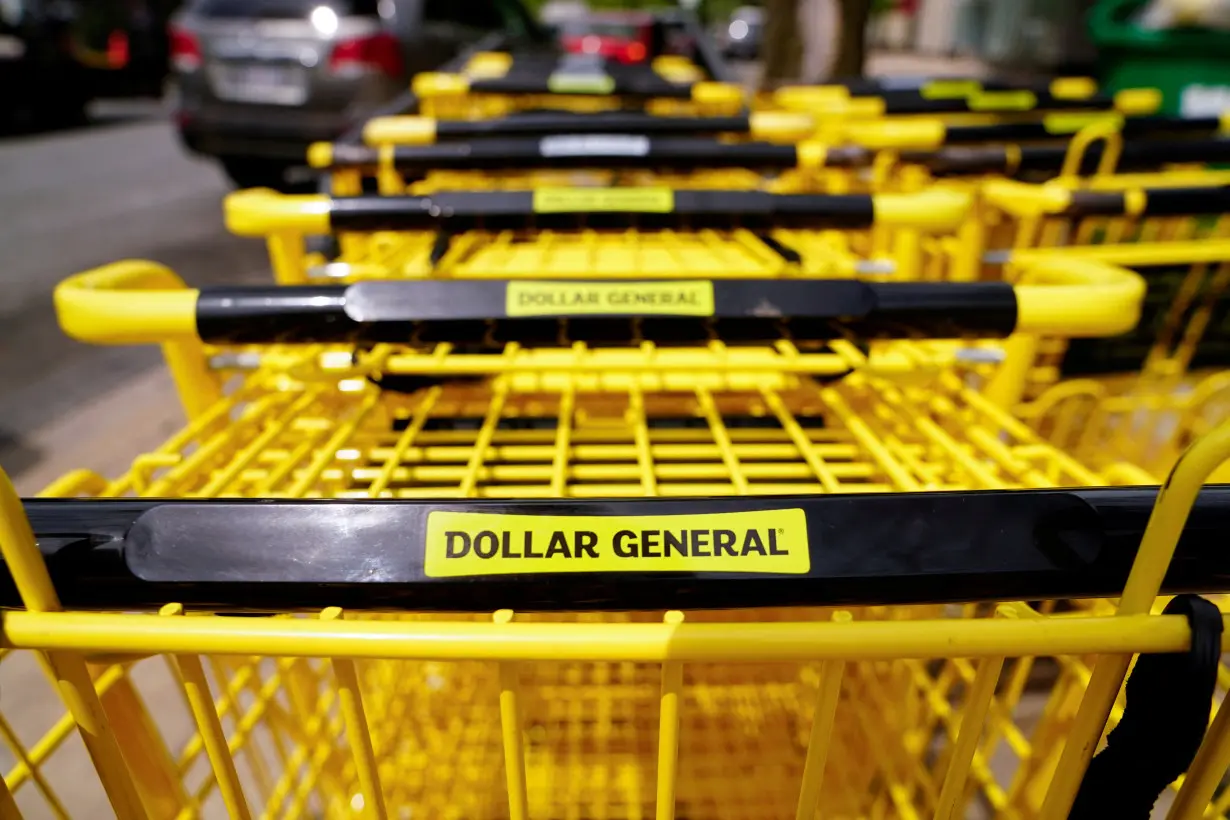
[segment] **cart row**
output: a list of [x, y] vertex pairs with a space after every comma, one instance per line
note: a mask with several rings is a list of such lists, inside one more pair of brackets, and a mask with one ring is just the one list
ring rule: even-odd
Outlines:
[[[1172, 818], [1226, 817], [1230, 710], [1217, 710], [1230, 674], [1220, 666], [1230, 493], [1206, 482], [1230, 454], [1227, 191], [1218, 119], [1158, 118], [1148, 89], [1108, 97], [1080, 78], [1028, 85], [967, 80], [795, 88], [753, 97], [674, 57], [640, 68], [549, 55], [481, 53], [458, 74], [417, 77], [418, 111], [368, 122], [363, 140], [313, 147], [310, 163], [328, 173], [319, 195], [237, 192], [224, 205], [229, 229], [267, 241], [271, 281], [260, 287], [192, 288], [156, 262], [122, 261], [67, 278], [55, 294], [61, 327], [87, 343], [161, 344], [189, 422], [114, 480], [78, 470], [24, 502], [0, 480], [4, 665], [34, 652], [65, 701], [67, 715], [34, 738], [0, 727], [14, 759], [0, 792], [0, 816], [66, 814], [49, 775], [75, 725], [118, 817], [195, 817], [220, 804], [230, 815], [482, 818], [1083, 817], [1145, 816], [1169, 785]], [[149, 711], [150, 675], [162, 660], [183, 697], [176, 714]]]

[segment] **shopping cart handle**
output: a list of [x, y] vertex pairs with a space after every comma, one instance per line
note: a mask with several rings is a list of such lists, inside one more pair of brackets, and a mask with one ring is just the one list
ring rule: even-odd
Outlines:
[[[664, 609], [813, 605], [864, 605], [1114, 596], [1122, 590], [1157, 495], [1157, 487], [740, 498], [515, 501], [29, 500], [23, 503], [59, 596], [66, 607], [120, 610], [161, 606], [169, 600], [219, 610], [319, 609], [326, 606], [452, 610]], [[1230, 486], [1218, 485], [1200, 492], [1166, 577], [1164, 591], [1230, 592], [1230, 556], [1225, 549], [1225, 533], [1230, 527]], [[0, 575], [0, 605], [18, 605], [11, 579]]]
[[1018, 330], [1064, 336], [1108, 336], [1132, 329], [1138, 318], [1145, 285], [1137, 274], [1092, 260], [1032, 260], [1024, 284], [928, 282], [886, 283], [843, 279], [594, 281], [420, 280], [363, 281], [349, 285], [294, 287], [225, 287], [197, 290], [138, 290], [146, 267], [166, 271], [148, 263], [121, 263], [71, 277], [56, 289], [55, 300], [62, 329], [76, 339], [98, 343], [155, 343], [197, 334], [205, 342], [265, 343], [348, 342], [531, 344], [559, 344], [565, 342], [624, 343], [637, 340], [703, 344], [715, 338], [751, 345], [782, 340], [821, 341], [836, 339], [1000, 337]]
[[584, 227], [617, 229], [776, 228], [858, 228], [878, 224], [946, 232], [960, 226], [969, 212], [970, 196], [963, 192], [939, 189], [917, 193], [860, 195], [777, 194], [751, 190], [675, 190], [664, 187], [615, 188], [547, 187], [531, 191], [449, 191], [426, 196], [365, 196], [332, 198], [322, 195], [284, 195], [262, 188], [228, 195], [224, 205], [227, 228], [238, 235], [264, 236], [282, 231], [306, 233], [387, 230], [513, 230], [527, 228], [573, 230]]
[[730, 143], [703, 137], [653, 137], [642, 134], [610, 132], [598, 134], [567, 134], [538, 137], [504, 137], [416, 146], [388, 146], [377, 148], [361, 145], [315, 143], [307, 152], [310, 166], [320, 169], [372, 167], [388, 162], [400, 172], [421, 174], [435, 170], [571, 168], [652, 168], [675, 169], [719, 168], [792, 168], [823, 163], [825, 147], [811, 143], [790, 145], [761, 142]]
[[[1002, 146], [959, 146], [931, 152], [908, 152], [902, 155], [903, 161], [924, 164], [935, 176], [956, 176], [989, 173], [1011, 175], [1060, 171], [1067, 157], [1069, 146], [1065, 143], [1053, 145]], [[1230, 161], [1230, 139], [1157, 139], [1129, 141], [1123, 144], [1116, 167], [1119, 171], [1157, 168], [1170, 164], [1220, 163]], [[1105, 146], [1099, 143], [1090, 146], [1081, 157], [1080, 174], [1093, 173], [1101, 162]]]
[[425, 145], [440, 140], [494, 137], [599, 134], [617, 133], [653, 135], [676, 134], [750, 134], [758, 138], [791, 141], [804, 139], [817, 129], [813, 118], [806, 114], [774, 111], [726, 116], [693, 117], [689, 116], [659, 116], [636, 111], [611, 111], [581, 112], [544, 110], [514, 113], [507, 116], [481, 120], [439, 120], [427, 117], [405, 116], [377, 117], [367, 122], [363, 130], [364, 141], [369, 145]]
[[1063, 216], [1077, 218], [1093, 216], [1176, 216], [1219, 215], [1230, 211], [1230, 185], [1215, 185], [1147, 188], [1139, 187], [1121, 190], [1075, 190], [1059, 181], [1036, 186], [1007, 180], [994, 180], [983, 184], [983, 195], [988, 203], [1011, 213]]

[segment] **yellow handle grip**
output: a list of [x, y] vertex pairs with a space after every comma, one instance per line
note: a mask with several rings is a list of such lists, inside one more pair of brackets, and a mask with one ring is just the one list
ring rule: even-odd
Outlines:
[[97, 344], [145, 344], [196, 338], [196, 305], [199, 291], [186, 288], [182, 280], [168, 268], [148, 261], [130, 260], [115, 263], [69, 277], [58, 285], [54, 292], [54, 302], [59, 323], [66, 334], [77, 340]]
[[281, 231], [314, 234], [328, 233], [330, 229], [329, 217], [331, 198], [321, 194], [284, 195], [270, 189], [258, 188], [233, 192], [224, 198], [224, 221], [229, 231], [239, 236], [264, 236]]
[[[103, 344], [135, 344], [193, 340], [197, 337], [196, 314], [199, 291], [185, 288], [182, 281], [169, 269], [151, 262], [124, 261], [72, 276], [55, 288], [55, 303], [61, 327], [72, 337], [82, 341]], [[1138, 322], [1145, 281], [1135, 273], [1097, 260], [1058, 256], [1032, 258], [1020, 266], [1023, 284], [1016, 285], [1017, 331], [1060, 336], [1104, 336], [1127, 332]]]
[[972, 200], [967, 192], [948, 189], [934, 189], [917, 193], [899, 194], [876, 194], [872, 195], [875, 225], [918, 228], [924, 230], [944, 231], [956, 229], [968, 218]]
[[1051, 259], [1033, 258], [1023, 269], [1022, 283], [1015, 286], [1018, 307], [1017, 332], [1068, 337], [1097, 337], [1118, 335], [1131, 330], [1138, 323], [1146, 287], [1144, 279], [1132, 271], [1095, 260], [1057, 257]]
[[424, 145], [433, 144], [436, 140], [437, 122], [434, 118], [417, 116], [389, 116], [373, 118], [366, 123], [363, 130], [363, 139], [369, 145], [391, 144], [396, 145]]
[[1030, 216], [1059, 213], [1066, 209], [1071, 201], [1071, 189], [1061, 183], [1030, 184], [1011, 180], [988, 180], [981, 185], [981, 195], [984, 201], [998, 209], [1015, 215]]
[[922, 149], [937, 148], [943, 144], [947, 130], [943, 121], [937, 119], [913, 118], [890, 118], [878, 121], [848, 123], [844, 128], [846, 141], [868, 149]]

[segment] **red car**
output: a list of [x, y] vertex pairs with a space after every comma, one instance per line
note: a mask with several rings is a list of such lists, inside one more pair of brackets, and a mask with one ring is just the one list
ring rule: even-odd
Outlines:
[[634, 15], [612, 14], [591, 16], [564, 24], [561, 39], [562, 47], [570, 53], [600, 56], [628, 64], [644, 62], [649, 56], [653, 30], [653, 19], [647, 15]]

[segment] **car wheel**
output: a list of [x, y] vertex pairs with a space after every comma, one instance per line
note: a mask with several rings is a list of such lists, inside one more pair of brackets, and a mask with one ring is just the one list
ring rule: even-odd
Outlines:
[[227, 157], [220, 160], [224, 171], [235, 187], [242, 189], [264, 187], [286, 192], [292, 192], [292, 186], [287, 180], [288, 164], [282, 161], [247, 157]]

